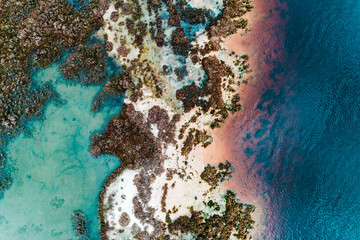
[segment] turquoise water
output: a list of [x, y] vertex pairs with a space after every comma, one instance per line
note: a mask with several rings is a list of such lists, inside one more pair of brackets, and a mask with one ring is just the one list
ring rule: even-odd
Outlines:
[[45, 110], [43, 120], [35, 120], [28, 123], [29, 132], [21, 134], [8, 144], [6, 149], [7, 159], [7, 168], [11, 173], [13, 182], [0, 201], [0, 239], [12, 240], [31, 239], [76, 239], [72, 228], [71, 217], [74, 210], [82, 210], [90, 222], [90, 233], [91, 239], [98, 239], [99, 227], [99, 222], [97, 218], [97, 198], [104, 180], [118, 165], [118, 161], [115, 157], [105, 156], [94, 159], [89, 152], [89, 141], [93, 133], [104, 127], [109, 118], [120, 111], [121, 106], [104, 106], [100, 112], [94, 114], [91, 110], [92, 99], [102, 86], [84, 86], [63, 80], [56, 63], [47, 68], [39, 71], [34, 75], [34, 79], [38, 84], [51, 83], [59, 95], [60, 101], [49, 103]]

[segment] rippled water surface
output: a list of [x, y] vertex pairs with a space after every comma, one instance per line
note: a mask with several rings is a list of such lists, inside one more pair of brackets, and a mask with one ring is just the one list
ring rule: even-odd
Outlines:
[[272, 80], [281, 90], [276, 92], [271, 88], [266, 89], [258, 106], [264, 113], [258, 121], [263, 122], [263, 130], [269, 130], [267, 137], [253, 148], [257, 163], [261, 163], [265, 174], [265, 181], [269, 185], [273, 220], [268, 231], [268, 239], [360, 239], [360, 65], [360, 0], [346, 0], [292, 1], [287, 1], [288, 10], [284, 45], [287, 53], [287, 57], [281, 68], [273, 70], [286, 76]]

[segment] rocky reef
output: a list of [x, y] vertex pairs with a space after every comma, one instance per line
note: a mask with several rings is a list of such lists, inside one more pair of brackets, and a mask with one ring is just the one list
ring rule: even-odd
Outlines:
[[222, 182], [229, 178], [234, 170], [228, 161], [216, 167], [207, 165], [200, 152], [212, 142], [212, 130], [220, 126], [231, 115], [241, 110], [240, 95], [237, 91], [239, 85], [244, 82], [243, 74], [250, 69], [247, 63], [248, 56], [238, 56], [224, 49], [224, 41], [227, 36], [247, 27], [247, 21], [243, 16], [253, 8], [248, 0], [205, 1], [201, 4], [195, 1], [126, 0], [109, 2], [103, 17], [102, 29], [96, 34], [104, 38], [107, 54], [119, 62], [123, 70], [103, 86], [99, 99], [111, 96], [124, 94], [124, 105], [120, 113], [109, 121], [104, 132], [94, 135], [91, 141], [91, 152], [96, 157], [103, 154], [114, 155], [121, 160], [121, 166], [107, 178], [98, 202], [101, 222], [101, 239], [249, 239], [249, 232], [255, 222], [250, 218], [255, 207], [241, 203], [231, 191], [223, 193]]
[[85, 240], [90, 238], [89, 233], [89, 224], [84, 213], [80, 210], [77, 210], [73, 212], [72, 217], [72, 222], [73, 228], [75, 232], [77, 239]]
[[62, 74], [65, 79], [70, 79], [73, 81], [78, 81], [85, 85], [95, 84], [99, 84], [103, 83], [106, 79], [107, 75], [106, 70], [105, 56], [106, 52], [104, 44], [98, 43], [100, 42], [96, 42], [88, 47], [83, 45], [74, 47], [71, 53], [66, 57], [65, 61], [61, 64], [60, 69]]
[[[0, 101], [1, 105], [0, 112], [0, 151], [12, 137], [16, 135], [24, 128], [26, 120], [36, 117], [40, 117], [45, 103], [57, 97], [50, 85], [38, 86], [33, 83], [30, 73], [38, 68], [44, 68], [59, 59], [60, 52], [71, 47], [75, 47], [85, 41], [89, 34], [100, 27], [102, 23], [102, 15], [106, 7], [104, 2], [92, 1], [77, 8], [65, 0], [42, 0], [38, 1], [28, 0], [17, 1], [0, 1]], [[11, 178], [8, 173], [4, 171], [0, 184], [0, 189], [4, 190], [11, 184]], [[5, 167], [5, 156], [1, 153], [1, 170]]]
[[[192, 235], [194, 239], [204, 240], [211, 239], [229, 239], [232, 235], [237, 239], [247, 239], [249, 233], [249, 229], [251, 229], [254, 222], [251, 218], [251, 214], [254, 210], [254, 207], [250, 205], [245, 207], [237, 202], [233, 192], [230, 191], [224, 196], [225, 200], [225, 210], [220, 214], [214, 214], [204, 218], [204, 214], [200, 211], [197, 211], [190, 207], [190, 216], [181, 216], [174, 221], [169, 220], [168, 227], [170, 233], [174, 233], [181, 232], [182, 234], [187, 233]], [[205, 204], [209, 207], [215, 207], [215, 211], [219, 211], [216, 208], [219, 204], [211, 200]]]

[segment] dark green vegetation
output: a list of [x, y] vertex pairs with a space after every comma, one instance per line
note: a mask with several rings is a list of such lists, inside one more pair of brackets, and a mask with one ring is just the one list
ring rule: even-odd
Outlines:
[[[95, 1], [91, 1], [86, 7], [75, 9], [65, 0], [42, 0], [38, 1], [30, 0], [23, 0], [19, 1], [0, 1], [0, 102], [1, 106], [0, 111], [0, 150], [5, 146], [9, 138], [18, 134], [21, 129], [25, 127], [25, 121], [30, 118], [40, 116], [45, 102], [56, 97], [50, 86], [46, 85], [40, 89], [31, 82], [30, 71], [37, 68], [43, 68], [48, 66], [60, 56], [60, 52], [70, 47], [73, 47], [83, 42], [92, 31], [100, 27], [102, 14], [99, 3]], [[0, 187], [1, 191], [10, 185], [10, 177], [1, 178]], [[3, 168], [5, 163], [4, 156], [1, 154], [1, 168]]]
[[[191, 213], [191, 216], [182, 216], [173, 221], [168, 218], [168, 228], [171, 233], [176, 235], [178, 233], [189, 233], [193, 235], [195, 239], [202, 240], [215, 239], [228, 240], [234, 231], [235, 232], [234, 236], [238, 239], [247, 239], [248, 234], [254, 222], [251, 217], [251, 213], [255, 212], [255, 208], [251, 205], [245, 206], [237, 201], [234, 192], [228, 191], [225, 196], [225, 209], [223, 213], [219, 214], [213, 214], [207, 217], [200, 211], [196, 211], [192, 208], [190, 209]], [[216, 205], [216, 202], [209, 205]], [[166, 240], [166, 237], [162, 238]]]

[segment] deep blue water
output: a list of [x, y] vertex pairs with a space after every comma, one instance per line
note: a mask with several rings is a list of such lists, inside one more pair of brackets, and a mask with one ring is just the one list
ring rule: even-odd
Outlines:
[[264, 164], [265, 176], [270, 188], [271, 203], [276, 219], [268, 239], [360, 239], [360, 23], [360, 0], [320, 0], [316, 1], [308, 0], [297, 1], [287, 0], [288, 10], [284, 46], [288, 55], [284, 64], [274, 71], [285, 73], [286, 77], [281, 81], [279, 93], [270, 88], [266, 90], [258, 107], [263, 110], [265, 115], [273, 117], [263, 127], [270, 130], [269, 136], [252, 150], [257, 154], [256, 161]]

